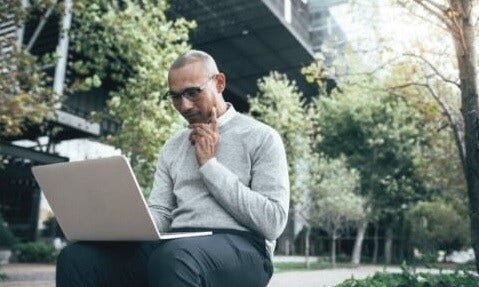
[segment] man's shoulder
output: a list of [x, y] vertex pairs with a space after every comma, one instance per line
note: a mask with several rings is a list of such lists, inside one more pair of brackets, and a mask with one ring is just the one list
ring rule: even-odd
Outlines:
[[240, 114], [235, 119], [236, 130], [235, 137], [247, 145], [253, 157], [258, 156], [266, 151], [269, 155], [272, 150], [275, 157], [280, 155], [276, 152], [284, 153], [284, 146], [281, 135], [272, 127], [248, 115]]
[[276, 130], [270, 126], [248, 115], [238, 113], [237, 117], [234, 119], [237, 127], [247, 132], [255, 134], [262, 137], [274, 134], [278, 134]]

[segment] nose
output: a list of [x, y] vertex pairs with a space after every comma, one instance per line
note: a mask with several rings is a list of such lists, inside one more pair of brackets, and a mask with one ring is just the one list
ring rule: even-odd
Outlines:
[[191, 110], [192, 110], [194, 106], [193, 102], [184, 97], [181, 97], [180, 101], [177, 104], [178, 110], [182, 113], [187, 113]]

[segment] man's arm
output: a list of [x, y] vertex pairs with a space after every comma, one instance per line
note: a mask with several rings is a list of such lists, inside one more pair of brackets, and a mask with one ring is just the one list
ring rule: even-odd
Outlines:
[[168, 170], [168, 165], [164, 158], [164, 147], [159, 156], [152, 191], [148, 200], [148, 205], [154, 219], [155, 223], [160, 231], [167, 231], [169, 228], [172, 220], [171, 213], [176, 206], [176, 201], [173, 192], [173, 182]]
[[202, 165], [199, 171], [208, 189], [212, 195], [219, 203], [224, 208], [239, 222], [245, 226], [259, 233], [269, 240], [275, 240], [281, 233], [286, 225], [289, 206], [289, 184], [287, 163], [283, 144], [280, 137], [275, 131], [267, 135], [252, 156], [251, 187], [246, 187], [237, 176], [214, 158], [210, 159]]

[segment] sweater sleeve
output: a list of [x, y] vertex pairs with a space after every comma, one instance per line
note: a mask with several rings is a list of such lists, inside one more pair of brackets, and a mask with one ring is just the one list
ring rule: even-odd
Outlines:
[[215, 158], [209, 159], [200, 169], [200, 173], [209, 191], [218, 202], [224, 208], [241, 224], [259, 233], [269, 240], [274, 240], [279, 236], [286, 226], [289, 203], [289, 183], [287, 163], [284, 147], [280, 136], [275, 132], [270, 132], [263, 140], [252, 155], [251, 183], [250, 187], [246, 186], [239, 180], [238, 176], [228, 169]]
[[151, 212], [156, 225], [160, 231], [167, 231], [170, 227], [172, 219], [172, 211], [176, 206], [176, 202], [173, 191], [173, 181], [168, 171], [168, 165], [164, 157], [164, 148], [159, 156], [155, 174], [153, 187], [148, 202], [148, 206]]

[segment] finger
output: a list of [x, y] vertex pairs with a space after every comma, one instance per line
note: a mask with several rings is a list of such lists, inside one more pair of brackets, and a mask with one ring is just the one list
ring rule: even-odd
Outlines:
[[213, 107], [212, 109], [210, 121], [211, 125], [213, 131], [216, 131], [217, 129], [217, 112], [216, 107]]
[[196, 140], [195, 144], [195, 148], [197, 152], [204, 153], [206, 149], [206, 141], [204, 137], [198, 137]]
[[198, 156], [198, 153], [200, 153], [200, 140], [199, 138], [197, 139], [196, 140], [194, 144], [195, 151]]
[[208, 124], [202, 123], [196, 123], [194, 124], [190, 124], [188, 127], [191, 129], [195, 129], [199, 127], [211, 128], [210, 127]]
[[213, 131], [211, 127], [209, 125], [203, 124], [201, 125], [199, 125], [194, 128], [195, 133], [198, 133], [199, 131], [203, 131], [211, 136], [213, 136], [215, 132], [216, 131]]
[[212, 138], [213, 136], [212, 132], [207, 130], [199, 129], [196, 132], [196, 136], [208, 138]]

